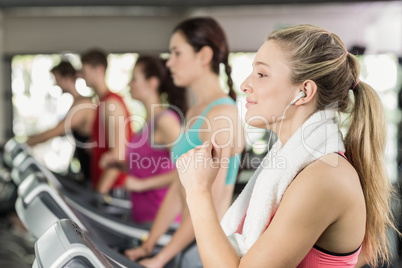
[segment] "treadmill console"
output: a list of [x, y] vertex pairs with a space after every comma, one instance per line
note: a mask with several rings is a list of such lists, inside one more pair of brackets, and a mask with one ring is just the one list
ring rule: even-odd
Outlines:
[[86, 230], [84, 226], [71, 209], [53, 187], [46, 183], [46, 179], [44, 175], [38, 172], [29, 175], [21, 184], [18, 189], [18, 197], [15, 203], [15, 209], [22, 222], [34, 237], [38, 238], [51, 226], [60, 219], [71, 219]]
[[80, 267], [84, 268], [97, 267], [114, 267], [107, 259], [95, 246], [85, 233], [76, 223], [68, 219], [63, 219], [58, 221], [45, 232], [35, 244], [35, 252], [36, 258], [33, 267], [42, 268], [49, 268], [56, 267], [71, 268]]
[[4, 146], [4, 153], [3, 151], [4, 162], [10, 167], [12, 167], [14, 158], [20, 153], [24, 151], [27, 151], [27, 146], [28, 145], [17, 142], [13, 137], [12, 139], [8, 140]]

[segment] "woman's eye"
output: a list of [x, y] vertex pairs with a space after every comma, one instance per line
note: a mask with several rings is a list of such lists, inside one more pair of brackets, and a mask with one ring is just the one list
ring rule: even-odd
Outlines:
[[258, 73], [258, 76], [259, 78], [266, 77], [266, 75], [261, 73]]

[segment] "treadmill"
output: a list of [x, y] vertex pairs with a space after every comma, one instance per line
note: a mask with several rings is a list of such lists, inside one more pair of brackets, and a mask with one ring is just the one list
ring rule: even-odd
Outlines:
[[[21, 184], [18, 191], [19, 195], [15, 206], [18, 214], [22, 221], [35, 237], [39, 238], [47, 229], [50, 226], [60, 219], [67, 218], [71, 219], [83, 229], [87, 231], [91, 230], [90, 238], [96, 236], [107, 245], [117, 251], [121, 252], [125, 249], [138, 246], [148, 235], [150, 226], [139, 225], [132, 222], [128, 218], [131, 208], [127, 201], [111, 198], [107, 198], [107, 204], [113, 204], [118, 203], [118, 213], [115, 213], [116, 208], [111, 212], [110, 207], [103, 205], [100, 206], [98, 200], [103, 197], [91, 189], [87, 189], [77, 182], [71, 179], [53, 173], [35, 160], [36, 159], [28, 154], [26, 148], [20, 146], [13, 162], [15, 164], [13, 180], [17, 185]], [[176, 228], [172, 228], [168, 232], [159, 239], [155, 252], [170, 241], [171, 237]], [[125, 206], [124, 210], [127, 214], [121, 213], [121, 208]], [[24, 153], [26, 156], [19, 157]]]
[[22, 182], [18, 188], [18, 197], [15, 204], [16, 211], [19, 218], [32, 235], [37, 239], [53, 224], [60, 219], [67, 218], [71, 219], [81, 226], [80, 227], [86, 230], [84, 226], [74, 213], [65, 203], [60, 196], [46, 181], [46, 179], [43, 174], [38, 171], [27, 176], [27, 178]]
[[137, 264], [126, 259], [117, 261], [109, 256], [115, 254], [101, 244], [95, 245], [91, 239], [86, 234], [76, 223], [68, 219], [62, 219], [53, 224], [41, 237], [35, 244], [35, 254], [36, 258], [33, 264], [32, 268], [41, 268], [78, 267], [82, 268], [103, 267], [107, 268], [120, 267], [143, 267]]
[[12, 167], [11, 176], [14, 182], [17, 186], [21, 184], [30, 174], [35, 173], [42, 173], [46, 178], [49, 184], [52, 184], [54, 187], [59, 188], [63, 185], [56, 179], [55, 174], [38, 162], [33, 156], [29, 154], [27, 150], [23, 150], [16, 155], [12, 161]]
[[3, 155], [3, 146], [0, 149], [0, 217], [4, 216], [9, 214], [9, 213], [14, 211], [14, 205], [17, 198], [17, 187], [13, 182], [11, 178], [11, 170], [9, 166], [5, 163]]
[[39, 171], [43, 173], [59, 188], [60, 184], [54, 177], [52, 172], [37, 162], [34, 157], [30, 153], [28, 144], [18, 142], [13, 138], [9, 139], [4, 146], [3, 158], [5, 163], [8, 165], [11, 170], [11, 177], [15, 185], [19, 186], [24, 179], [30, 174]]
[[124, 189], [115, 189], [112, 195], [100, 195], [71, 177], [65, 176], [52, 172], [41, 164], [32, 156], [28, 153], [28, 148], [22, 144], [18, 144], [13, 141], [9, 143], [18, 149], [14, 149], [12, 154], [9, 156], [11, 165], [12, 165], [11, 177], [17, 186], [28, 176], [33, 173], [38, 172], [44, 173], [49, 183], [53, 185], [56, 189], [81, 194], [89, 197], [85, 199], [90, 199], [92, 203], [98, 206], [102, 205], [102, 209], [108, 213], [105, 214], [115, 215], [119, 215], [126, 218], [130, 217], [132, 204], [125, 193]]
[[[75, 211], [70, 215], [78, 215], [90, 222], [91, 222], [92, 228], [114, 247], [122, 250], [126, 248], [138, 246], [148, 235], [150, 226], [133, 223], [130, 218], [131, 208], [131, 201], [102, 196], [91, 189], [85, 188], [74, 181], [51, 172], [40, 164], [32, 157], [26, 157], [13, 171], [13, 180], [17, 185], [21, 183], [18, 195], [22, 198], [17, 199], [16, 208], [22, 210], [24, 203], [26, 210], [27, 204], [34, 201], [34, 197], [40, 195], [40, 199], [53, 199], [59, 206], [63, 206], [64, 211]], [[165, 246], [170, 240], [175, 228], [172, 227], [167, 234], [162, 236], [158, 241], [158, 246]], [[49, 216], [50, 223], [47, 225], [53, 224], [58, 217], [56, 216]], [[18, 216], [23, 220], [24, 214]], [[37, 231], [40, 233], [47, 229]], [[76, 219], [69, 217], [75, 221]]]
[[[96, 266], [71, 266], [72, 264], [65, 266], [61, 266], [56, 262], [55, 266], [48, 266], [47, 262], [48, 258], [52, 259], [56, 249], [59, 250], [64, 250], [69, 253], [62, 254], [66, 259], [70, 252], [68, 247], [58, 247], [57, 240], [55, 246], [46, 239], [46, 233], [55, 224], [61, 220], [67, 219], [74, 223], [75, 228], [78, 229], [92, 240], [97, 247], [106, 255], [108, 260], [113, 262], [115, 266], [108, 267], [141, 267], [136, 263], [131, 261], [121, 254], [109, 247], [98, 233], [94, 232], [94, 228], [84, 219], [77, 217], [74, 211], [69, 208], [58, 194], [56, 190], [46, 183], [45, 177], [39, 173], [34, 173], [27, 177], [21, 184], [18, 189], [19, 196], [16, 203], [16, 210], [18, 215], [23, 223], [33, 236], [39, 240], [46, 241], [46, 246], [35, 247], [35, 252], [41, 256], [41, 261], [36, 263], [37, 267], [57, 267], [101, 267], [95, 260]], [[41, 238], [45, 235], [44, 239]]]
[[14, 159], [19, 153], [24, 152], [28, 152], [28, 148], [30, 148], [25, 143], [21, 143], [17, 142], [14, 138], [10, 138], [6, 143], [5, 142], [3, 155], [4, 159], [4, 162], [10, 167], [14, 166], [13, 165], [12, 163]]

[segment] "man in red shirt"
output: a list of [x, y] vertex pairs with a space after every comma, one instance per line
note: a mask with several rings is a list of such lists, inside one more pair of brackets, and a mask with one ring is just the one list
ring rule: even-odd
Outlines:
[[99, 192], [103, 194], [108, 193], [110, 189], [123, 183], [122, 179], [119, 179], [119, 169], [112, 167], [102, 169], [98, 163], [104, 153], [109, 153], [116, 159], [123, 161], [125, 160], [125, 153], [126, 145], [130, 139], [132, 132], [130, 121], [130, 114], [124, 101], [121, 96], [109, 90], [105, 80], [107, 65], [107, 54], [101, 50], [93, 49], [81, 55], [82, 68], [81, 75], [86, 82], [87, 86], [92, 88], [99, 99], [99, 103], [96, 110], [96, 114], [92, 130], [91, 176], [92, 186]]

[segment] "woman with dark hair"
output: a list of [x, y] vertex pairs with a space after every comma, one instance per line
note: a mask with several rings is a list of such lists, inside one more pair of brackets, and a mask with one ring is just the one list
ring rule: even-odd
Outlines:
[[[175, 85], [190, 88], [195, 98], [195, 103], [186, 114], [185, 132], [172, 148], [173, 162], [182, 154], [208, 140], [213, 139], [222, 146], [222, 155], [226, 161], [226, 165], [218, 175], [213, 187], [213, 201], [216, 212], [221, 218], [231, 203], [236, 178], [240, 162], [240, 156], [244, 146], [243, 137], [243, 132], [235, 103], [235, 96], [230, 75], [231, 71], [228, 61], [229, 49], [225, 34], [220, 25], [212, 18], [204, 17], [185, 20], [176, 26], [170, 40], [170, 50], [171, 54], [167, 64], [171, 72]], [[158, 239], [168, 228], [170, 224], [181, 211], [182, 217], [180, 225], [170, 241], [156, 256], [139, 261], [144, 267], [162, 267], [184, 249], [179, 266], [184, 267], [201, 267], [197, 246], [189, 246], [194, 240], [194, 234], [188, 209], [185, 202], [184, 192], [177, 177], [170, 187], [159, 210], [147, 240], [138, 248], [128, 250], [124, 253], [133, 260], [146, 257], [150, 257]], [[219, 73], [221, 63], [225, 66], [226, 73], [228, 77], [229, 95], [225, 93], [220, 84]]]
[[[131, 80], [129, 84], [132, 97], [142, 102], [146, 110], [146, 122], [140, 132], [135, 135], [127, 145], [126, 156], [123, 166], [128, 172], [121, 172], [115, 180], [122, 181], [122, 185], [131, 193], [131, 199], [133, 203], [132, 218], [135, 223], [149, 223], [153, 221], [169, 185], [177, 175], [174, 165], [170, 157], [170, 148], [181, 133], [181, 119], [187, 108], [185, 89], [174, 86], [169, 72], [165, 65], [165, 61], [155, 56], [145, 56], [139, 56], [136, 62]], [[104, 155], [101, 160], [102, 167], [121, 165], [122, 164], [109, 153]]]
[[65, 118], [58, 123], [55, 127], [44, 132], [28, 137], [27, 144], [31, 146], [44, 142], [55, 137], [64, 135], [71, 132], [75, 140], [76, 149], [75, 147], [74, 157], [78, 159], [81, 167], [80, 178], [78, 179], [88, 182], [90, 179], [90, 155], [87, 149], [82, 145], [89, 141], [92, 133], [92, 125], [95, 117], [94, 104], [91, 98], [82, 96], [77, 90], [75, 85], [77, 76], [75, 68], [67, 61], [61, 61], [60, 63], [52, 68], [51, 72], [54, 76], [56, 83], [63, 91], [72, 95], [74, 101]]
[[[271, 129], [278, 134], [278, 139], [246, 186], [220, 222], [214, 210], [211, 187], [219, 168], [209, 168], [211, 155], [219, 159], [221, 150], [214, 140], [181, 156], [177, 163], [185, 162], [189, 169], [177, 164], [181, 182], [184, 187], [201, 257], [204, 267], [289, 267], [310, 268], [361, 267], [368, 263], [372, 267], [379, 267], [390, 262], [391, 258], [387, 238], [387, 230], [395, 228], [390, 205], [393, 191], [385, 166], [386, 125], [383, 107], [377, 94], [371, 86], [359, 79], [360, 72], [358, 59], [350, 53], [337, 35], [319, 27], [308, 25], [299, 25], [274, 31], [259, 49], [253, 63], [253, 70], [240, 87], [247, 95], [245, 122], [255, 127]], [[351, 119], [344, 139], [338, 125], [338, 113], [345, 113]], [[194, 169], [194, 154], [204, 164]], [[257, 121], [252, 118], [263, 118]]]

